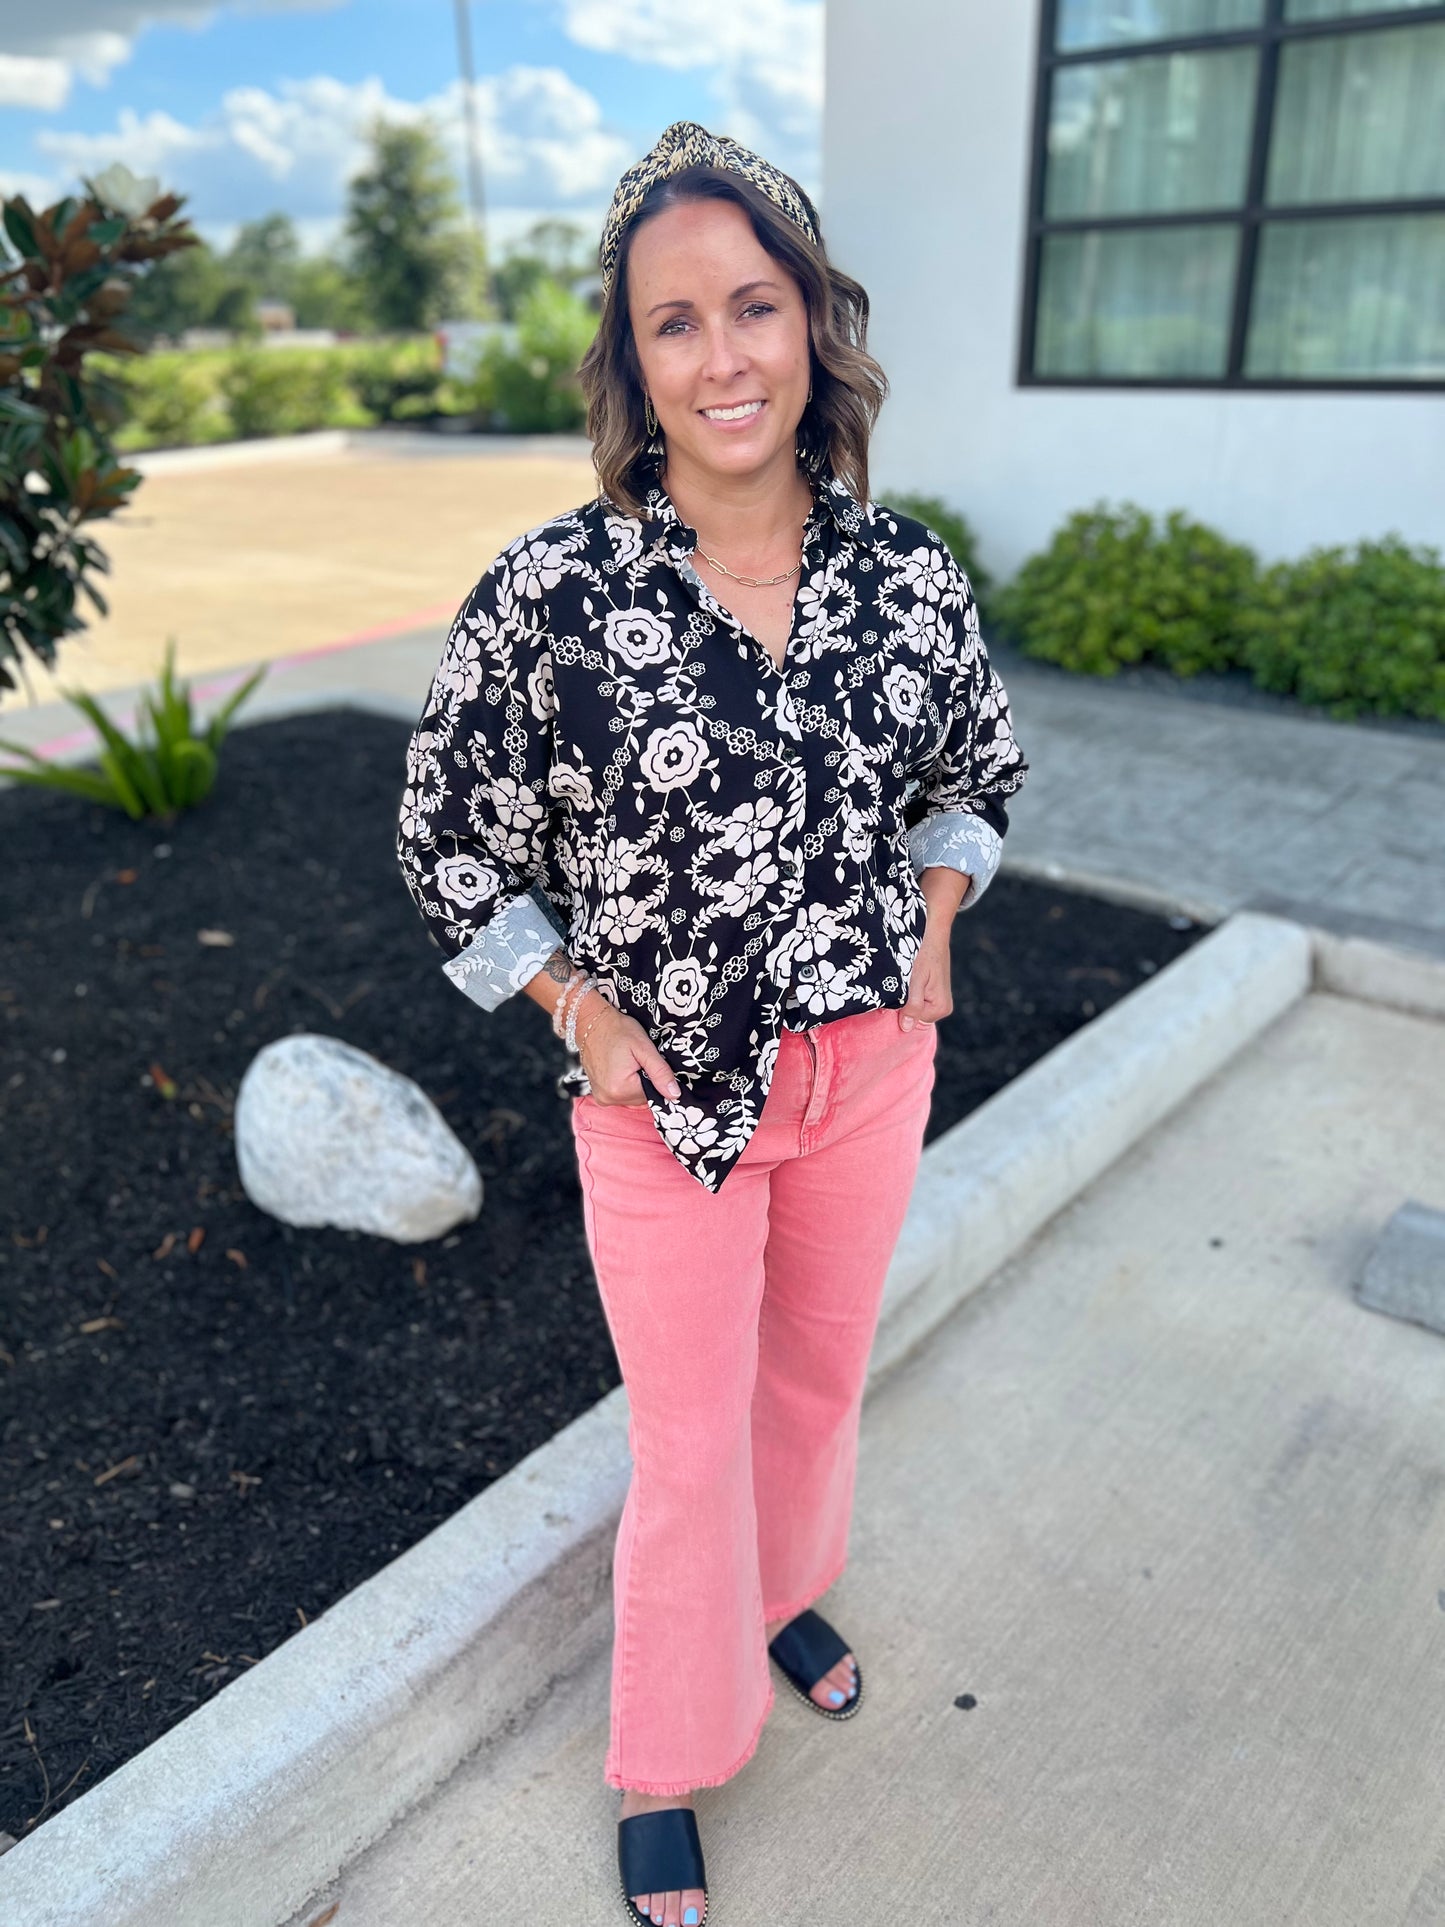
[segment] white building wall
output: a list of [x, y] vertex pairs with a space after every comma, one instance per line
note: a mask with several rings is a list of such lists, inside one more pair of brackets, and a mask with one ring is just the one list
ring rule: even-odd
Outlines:
[[872, 304], [870, 343], [893, 383], [875, 441], [872, 482], [875, 497], [906, 489], [942, 495], [965, 513], [979, 533], [982, 563], [1001, 578], [1047, 539], [1066, 514], [1100, 500], [1132, 500], [1156, 512], [1180, 506], [1272, 559], [1316, 545], [1397, 531], [1409, 540], [1445, 544], [1445, 398], [1439, 395], [1037, 388], [1016, 386], [1039, 0], [828, 0], [822, 218], [831, 255], [866, 285]]

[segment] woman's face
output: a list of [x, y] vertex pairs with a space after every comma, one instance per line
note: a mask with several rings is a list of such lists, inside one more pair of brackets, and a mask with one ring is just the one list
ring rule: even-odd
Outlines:
[[730, 201], [704, 200], [670, 207], [645, 221], [632, 239], [628, 256], [629, 313], [644, 382], [665, 438], [669, 467], [697, 468], [705, 476], [737, 478], [759, 474], [777, 462], [793, 463], [795, 435], [810, 383], [810, 344], [805, 298], [794, 276], [762, 247], [744, 210]]

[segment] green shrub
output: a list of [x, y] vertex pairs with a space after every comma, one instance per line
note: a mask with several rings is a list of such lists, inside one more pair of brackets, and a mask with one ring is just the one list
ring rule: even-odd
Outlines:
[[978, 559], [975, 533], [962, 514], [951, 508], [940, 498], [923, 494], [890, 492], [886, 498], [886, 506], [923, 523], [935, 535], [940, 538], [968, 578], [982, 621], [986, 616], [993, 584]]
[[132, 358], [142, 349], [125, 324], [136, 279], [170, 256], [199, 245], [187, 222], [175, 218], [183, 201], [117, 162], [84, 185], [85, 193], [36, 210], [22, 194], [0, 198], [0, 690], [13, 689], [27, 649], [52, 670], [59, 641], [86, 627], [78, 606], [81, 592], [102, 615], [108, 607], [95, 579], [110, 568], [106, 552], [84, 526], [127, 506], [143, 477], [117, 459], [114, 438], [123, 409], [115, 383], [89, 360], [99, 353]]
[[1103, 503], [1070, 516], [1046, 550], [1030, 558], [995, 601], [995, 617], [1026, 653], [1084, 673], [1111, 676], [1124, 664], [1154, 659], [1181, 676], [1226, 668], [1238, 660], [1239, 612], [1255, 591], [1258, 564], [1252, 551], [1173, 510], [1159, 528], [1147, 512], [1130, 503], [1113, 510]]
[[427, 336], [408, 340], [366, 343], [337, 350], [354, 395], [374, 422], [414, 419], [438, 412], [438, 398], [442, 380], [440, 358], [434, 337]]
[[245, 437], [290, 434], [312, 429], [370, 425], [371, 418], [351, 390], [343, 360], [330, 350], [293, 348], [245, 348], [234, 351], [221, 373], [219, 385], [236, 436]]
[[113, 376], [126, 413], [114, 439], [125, 450], [196, 445], [227, 439], [234, 433], [217, 384], [221, 363], [216, 353], [200, 354], [177, 351], [155, 351], [144, 358], [127, 364], [97, 356]]
[[1353, 554], [1342, 547], [1323, 547], [1268, 569], [1242, 621], [1242, 655], [1260, 686], [1321, 705], [1341, 718], [1365, 712], [1413, 714], [1445, 721], [1445, 569], [1438, 549], [1412, 548], [1393, 533], [1378, 541], [1360, 541]]
[[489, 342], [481, 357], [475, 389], [482, 412], [493, 413], [498, 426], [520, 433], [575, 431], [584, 427], [586, 411], [576, 371], [596, 331], [597, 317], [584, 301], [551, 280], [542, 280], [527, 293], [520, 306], [516, 349], [508, 350], [499, 339]]

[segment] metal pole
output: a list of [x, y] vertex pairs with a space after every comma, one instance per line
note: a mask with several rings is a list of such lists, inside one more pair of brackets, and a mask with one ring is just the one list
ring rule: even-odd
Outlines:
[[475, 99], [475, 81], [470, 24], [470, 0], [454, 0], [459, 62], [464, 85], [463, 103], [466, 137], [468, 187], [474, 227], [483, 251], [484, 290], [489, 303], [495, 306], [489, 249], [487, 245], [480, 141]]

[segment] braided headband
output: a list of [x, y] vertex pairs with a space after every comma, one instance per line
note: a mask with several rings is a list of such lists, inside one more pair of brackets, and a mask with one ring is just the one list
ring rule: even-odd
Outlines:
[[619, 180], [603, 228], [599, 251], [599, 263], [603, 292], [610, 290], [623, 234], [652, 186], [692, 166], [708, 166], [739, 175], [757, 188], [816, 244], [819, 239], [810, 208], [796, 184], [782, 171], [727, 136], [714, 136], [696, 122], [679, 121], [669, 125], [650, 152], [626, 171]]

